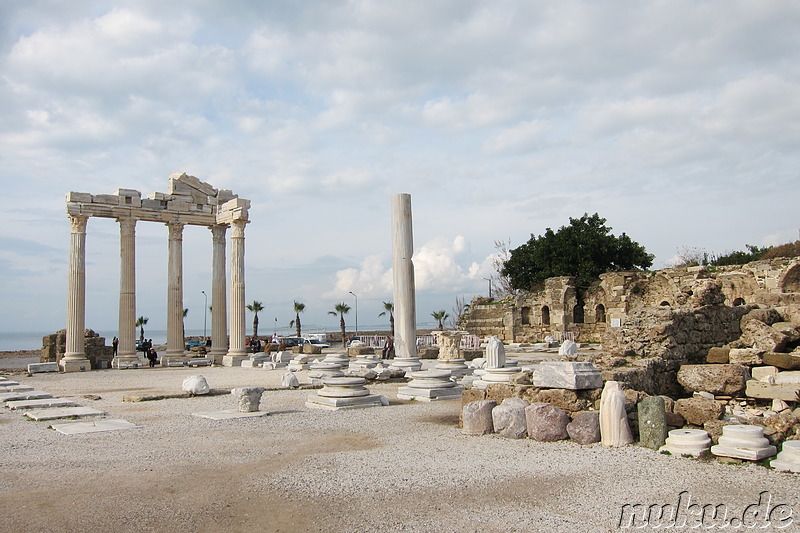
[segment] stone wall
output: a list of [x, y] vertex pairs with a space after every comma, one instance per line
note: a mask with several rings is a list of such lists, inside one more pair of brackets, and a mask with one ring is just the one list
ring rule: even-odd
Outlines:
[[[103, 366], [110, 369], [110, 364], [113, 357], [113, 347], [106, 345], [106, 339], [90, 329], [86, 329], [84, 349], [87, 359], [90, 360], [92, 369], [97, 369]], [[66, 330], [62, 329], [56, 333], [44, 336], [41, 352], [40, 362], [57, 362], [61, 359], [65, 352], [66, 344]], [[101, 361], [107, 362], [107, 365], [103, 365]]]
[[461, 324], [462, 329], [479, 336], [497, 336], [506, 342], [529, 342], [542, 341], [547, 335], [556, 336], [560, 332], [573, 332], [581, 342], [603, 342], [608, 329], [621, 326], [635, 310], [645, 308], [690, 309], [706, 305], [740, 306], [750, 304], [777, 306], [800, 303], [800, 257], [753, 262], [746, 265], [719, 267], [680, 267], [651, 272], [609, 272], [600, 276], [600, 280], [584, 291], [578, 292], [572, 277], [548, 278], [540, 290], [527, 292], [500, 300], [477, 298], [471, 303], [469, 313]]

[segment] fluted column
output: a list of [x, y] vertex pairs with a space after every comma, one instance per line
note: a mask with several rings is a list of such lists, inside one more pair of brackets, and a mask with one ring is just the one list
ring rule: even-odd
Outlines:
[[117, 220], [120, 225], [120, 281], [118, 339], [119, 338], [118, 352], [112, 363], [112, 368], [128, 368], [138, 363], [135, 347], [136, 325], [136, 295], [135, 272], [135, 235], [136, 219], [130, 218], [121, 218]]
[[85, 354], [85, 251], [86, 229], [88, 217], [79, 215], [69, 215], [71, 226], [68, 280], [66, 339], [65, 353], [59, 364], [63, 372], [84, 371], [90, 370], [90, 363]]
[[221, 363], [223, 356], [227, 354], [227, 336], [226, 311], [227, 307], [226, 296], [226, 236], [227, 226], [223, 225], [209, 226], [212, 233], [212, 311], [212, 343], [210, 354], [217, 364]]
[[421, 366], [416, 349], [416, 314], [414, 268], [412, 259], [413, 253], [413, 232], [411, 202], [411, 194], [397, 194], [392, 197], [392, 235], [393, 257], [393, 285], [395, 328], [395, 338], [394, 343], [396, 356], [391, 366], [407, 370], [419, 370]]
[[230, 344], [228, 353], [223, 359], [223, 364], [227, 366], [239, 366], [242, 360], [247, 357], [245, 346], [245, 281], [244, 262], [245, 256], [244, 231], [247, 220], [233, 220], [231, 228], [230, 282], [230, 313], [229, 317], [230, 323]]
[[168, 277], [167, 326], [167, 344], [166, 357], [183, 357], [185, 350], [183, 331], [183, 297], [182, 274], [182, 239], [184, 224], [177, 222], [170, 222], [166, 224], [169, 229]]

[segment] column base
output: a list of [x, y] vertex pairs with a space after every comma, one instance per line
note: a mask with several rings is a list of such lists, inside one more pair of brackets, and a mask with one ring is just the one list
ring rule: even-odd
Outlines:
[[223, 351], [216, 352], [212, 350], [206, 356], [206, 357], [213, 359], [215, 365], [221, 365], [224, 357], [226, 353], [227, 352]]
[[390, 369], [398, 369], [403, 370], [407, 372], [418, 371], [422, 368], [422, 364], [419, 358], [399, 358], [395, 357], [391, 362], [389, 366]]
[[233, 355], [229, 354], [223, 356], [222, 361], [222, 366], [233, 367], [237, 366], [241, 366], [243, 360], [247, 359], [249, 356], [241, 355]]
[[117, 356], [112, 360], [111, 365], [111, 369], [130, 369], [141, 368], [141, 362], [137, 356]]
[[91, 370], [91, 362], [87, 358], [75, 359], [62, 359], [59, 363], [59, 367], [62, 371], [66, 373], [71, 372], [82, 372]]

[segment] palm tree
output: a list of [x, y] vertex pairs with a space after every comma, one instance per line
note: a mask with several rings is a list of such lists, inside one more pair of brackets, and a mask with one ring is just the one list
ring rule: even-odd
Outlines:
[[253, 339], [257, 339], [258, 325], [259, 322], [258, 315], [259, 312], [264, 310], [262, 302], [254, 300], [252, 304], [247, 304], [246, 307], [248, 310], [254, 313], [253, 330]]
[[341, 302], [335, 306], [334, 311], [329, 311], [328, 314], [335, 316], [339, 316], [340, 320], [340, 324], [343, 347], [346, 347], [346, 341], [345, 324], [344, 315], [350, 310], [350, 306], [343, 302]]
[[144, 343], [144, 331], [143, 326], [147, 324], [149, 320], [149, 318], [144, 316], [139, 316], [136, 321], [135, 326], [140, 328], [140, 343]]
[[443, 310], [439, 310], [441, 311], [436, 311], [431, 313], [431, 315], [434, 319], [438, 321], [438, 326], [439, 330], [444, 329], [443, 322], [445, 320], [449, 317], [448, 313]]
[[185, 340], [185, 319], [188, 314], [189, 310], [188, 308], [184, 308], [183, 310], [182, 321], [182, 336]]
[[296, 318], [290, 322], [289, 327], [296, 327], [296, 331], [297, 337], [301, 337], [301, 323], [299, 313], [304, 311], [305, 307], [305, 304], [295, 301], [294, 302], [294, 310], [296, 314]]
[[392, 302], [385, 302], [384, 300], [383, 304], [385, 311], [379, 313], [379, 317], [386, 315], [387, 311], [389, 313], [390, 327], [390, 336], [394, 337], [394, 317], [393, 315], [394, 307]]

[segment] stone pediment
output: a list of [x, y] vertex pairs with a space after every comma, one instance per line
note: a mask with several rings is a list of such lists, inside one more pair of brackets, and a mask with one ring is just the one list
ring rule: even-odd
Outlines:
[[131, 189], [117, 189], [114, 194], [94, 194], [79, 192], [69, 192], [66, 197], [66, 210], [69, 215], [111, 218], [131, 218], [138, 220], [160, 222], [176, 222], [193, 225], [229, 224], [236, 220], [248, 221], [250, 201], [240, 198], [229, 190], [216, 188], [207, 183], [185, 173], [174, 173], [169, 178], [168, 193], [154, 192], [143, 198], [139, 191]]

